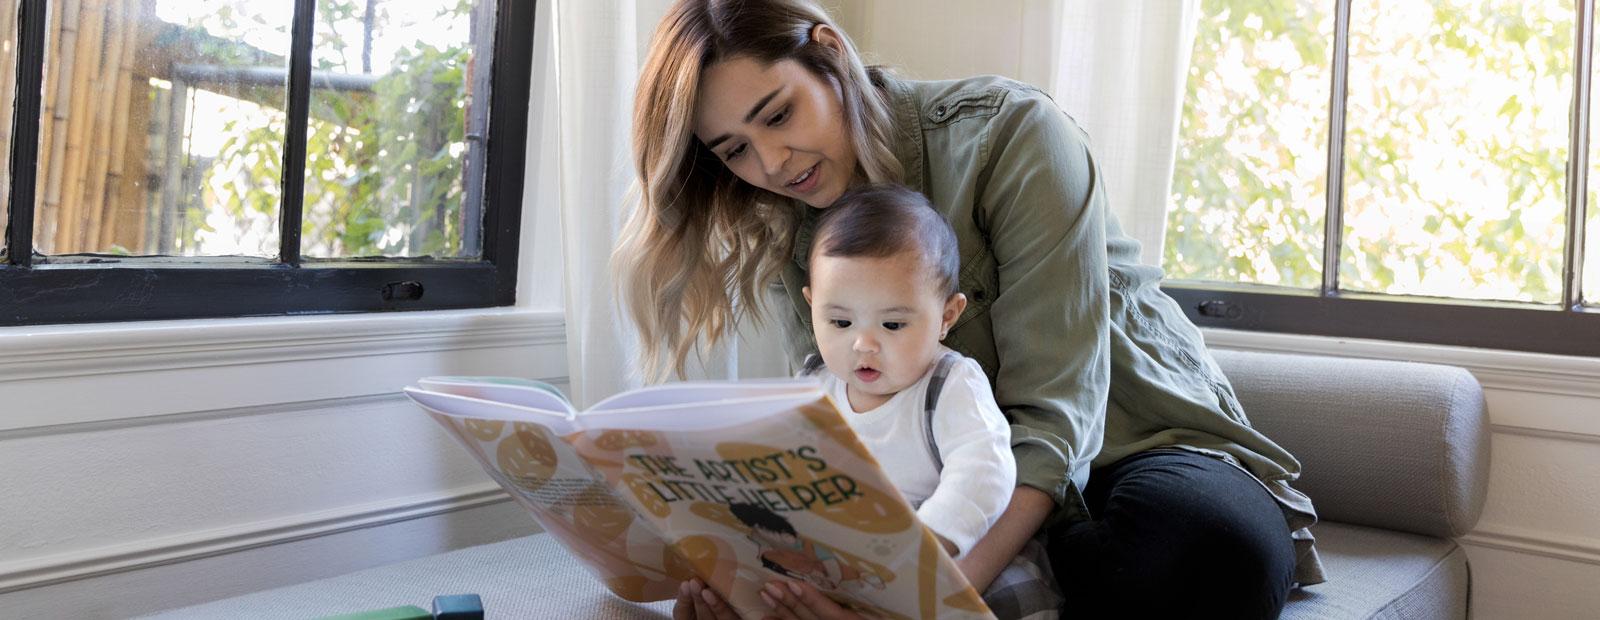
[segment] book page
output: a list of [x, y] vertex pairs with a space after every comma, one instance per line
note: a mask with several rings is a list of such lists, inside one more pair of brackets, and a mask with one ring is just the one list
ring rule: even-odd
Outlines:
[[622, 393], [603, 400], [588, 409], [584, 415], [604, 411], [642, 408], [655, 408], [729, 400], [737, 400], [804, 393], [817, 387], [820, 383], [814, 378], [794, 379], [780, 378], [733, 381], [698, 381], [667, 383]]
[[420, 379], [417, 386], [424, 390], [458, 395], [506, 403], [534, 409], [564, 412], [569, 418], [575, 412], [567, 398], [553, 386], [541, 381], [520, 378], [473, 376], [434, 376]]
[[771, 581], [805, 581], [834, 600], [871, 618], [992, 618], [982, 600], [852, 432], [831, 399], [815, 390], [798, 395], [692, 405], [686, 402], [666, 407], [682, 418], [723, 421], [716, 431], [664, 429], [659, 424], [629, 428], [621, 421], [651, 421], [646, 413], [592, 416], [605, 424], [563, 437], [654, 530], [661, 533], [675, 552], [665, 569], [670, 577], [698, 576], [731, 603], [743, 617], [762, 617], [771, 613], [759, 597], [759, 588]]
[[408, 386], [402, 390], [407, 396], [425, 408], [457, 417], [519, 422], [533, 422], [549, 428], [559, 435], [575, 431], [579, 427], [565, 410], [540, 409], [457, 394], [432, 391]]
[[410, 388], [405, 392], [428, 410], [431, 416], [462, 444], [492, 478], [616, 595], [631, 601], [654, 601], [675, 596], [681, 579], [668, 576], [668, 559], [676, 556], [647, 521], [639, 518], [629, 504], [618, 499], [603, 478], [544, 422], [561, 422], [570, 431], [566, 420], [548, 412], [523, 411], [509, 405]]
[[651, 389], [651, 396], [638, 398], [614, 398], [602, 403], [605, 407], [591, 409], [580, 414], [576, 422], [579, 427], [591, 430], [614, 429], [649, 429], [665, 431], [708, 431], [743, 425], [765, 418], [790, 412], [796, 402], [821, 398], [824, 393], [819, 382], [811, 379], [753, 383], [738, 382], [670, 384]]

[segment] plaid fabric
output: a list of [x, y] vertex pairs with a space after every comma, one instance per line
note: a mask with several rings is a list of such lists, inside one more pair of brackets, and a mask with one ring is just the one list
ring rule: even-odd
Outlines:
[[1038, 537], [1027, 543], [1016, 558], [999, 574], [984, 593], [982, 598], [999, 620], [1056, 620], [1065, 597], [1059, 592], [1044, 546]]

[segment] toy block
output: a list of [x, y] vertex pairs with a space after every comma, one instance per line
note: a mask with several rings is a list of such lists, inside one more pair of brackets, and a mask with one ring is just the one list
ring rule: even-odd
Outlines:
[[433, 601], [433, 615], [438, 620], [481, 620], [485, 617], [481, 599], [478, 594], [460, 594], [458, 595], [446, 595], [436, 596]]

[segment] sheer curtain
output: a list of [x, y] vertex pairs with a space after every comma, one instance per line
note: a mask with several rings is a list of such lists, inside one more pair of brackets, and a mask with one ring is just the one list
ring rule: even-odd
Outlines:
[[1155, 266], [1161, 263], [1167, 205], [1186, 79], [1199, 8], [1198, 0], [1064, 0], [1061, 13], [1057, 72], [1050, 89], [1057, 102], [1087, 129], [1109, 191], [1112, 208], [1126, 232], [1142, 244], [1141, 261]]
[[1002, 74], [1046, 89], [1089, 133], [1109, 191], [1112, 206], [1125, 231], [1142, 243], [1144, 262], [1159, 264], [1181, 104], [1199, 8], [1196, 0], [928, 0], [838, 0], [826, 3], [870, 61], [892, 64], [904, 74], [917, 79], [958, 79], [984, 73]]
[[[609, 264], [610, 253], [626, 215], [633, 174], [629, 154], [632, 99], [639, 68], [647, 52], [649, 39], [670, 0], [559, 0], [555, 3], [553, 71], [555, 78], [554, 112], [532, 120], [539, 126], [535, 139], [556, 141], [553, 175], [538, 175], [560, 184], [554, 208], [558, 211], [562, 251], [561, 284], [565, 306], [570, 395], [580, 408], [643, 383], [636, 360], [638, 344], [634, 329], [620, 309]], [[729, 378], [787, 374], [779, 337], [746, 328], [730, 343], [691, 359], [690, 378]]]

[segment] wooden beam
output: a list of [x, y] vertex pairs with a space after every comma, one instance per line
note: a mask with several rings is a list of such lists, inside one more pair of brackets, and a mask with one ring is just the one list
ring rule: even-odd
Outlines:
[[120, 127], [125, 132], [124, 103], [118, 98], [125, 89], [121, 86], [123, 50], [127, 43], [127, 0], [109, 0], [107, 5], [105, 29], [108, 39], [94, 89], [102, 95], [95, 103], [96, 108], [94, 134], [85, 183], [84, 200], [90, 216], [85, 249], [91, 252], [110, 252], [115, 229], [113, 218], [116, 205], [106, 194], [107, 179], [114, 151], [113, 142], [115, 133]]
[[72, 70], [70, 63], [61, 62], [62, 50], [76, 48], [78, 15], [81, 5], [80, 0], [63, 0], [49, 3], [52, 8], [52, 32], [48, 34], [46, 58], [58, 61], [45, 63], [47, 71], [41, 120], [41, 141], [39, 179], [40, 226], [35, 235], [36, 249], [42, 253], [54, 253], [62, 233], [60, 198], [67, 124], [66, 119], [70, 114], [70, 86]]
[[134, 72], [135, 51], [144, 42], [141, 25], [149, 15], [147, 0], [128, 0], [126, 9], [130, 12], [125, 27], [125, 38], [116, 85], [116, 106], [121, 119], [113, 131], [105, 200], [115, 208], [109, 220], [113, 222], [113, 233], [104, 241], [103, 246], [125, 248], [131, 253], [141, 253], [144, 241], [146, 198], [142, 193], [146, 155], [142, 152], [149, 127], [149, 79]]
[[100, 63], [104, 36], [105, 0], [82, 0], [77, 44], [71, 58], [62, 61], [74, 63], [72, 121], [69, 128], [66, 152], [66, 169], [61, 190], [63, 228], [70, 233], [57, 249], [57, 253], [74, 253], [86, 251], [88, 223], [94, 213], [87, 209], [83, 199], [85, 175], [90, 147], [94, 108], [100, 96], [92, 88]]

